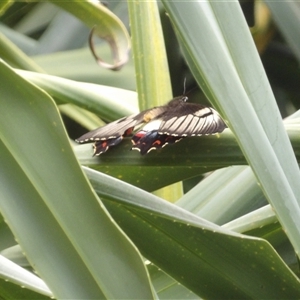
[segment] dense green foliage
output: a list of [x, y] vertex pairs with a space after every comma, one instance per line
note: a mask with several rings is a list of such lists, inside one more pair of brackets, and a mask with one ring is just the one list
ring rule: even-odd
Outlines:
[[[255, 2], [255, 25], [250, 31], [245, 18], [251, 19], [252, 12], [242, 11], [238, 2], [218, 1], [199, 2], [195, 1], [180, 2], [167, 0], [159, 4], [152, 1], [108, 1], [108, 7], [85, 1], [52, 1], [46, 2], [0, 2], [0, 35], [0, 210], [1, 214], [0, 233], [0, 299], [39, 299], [53, 297], [60, 299], [288, 299], [300, 298], [298, 259], [300, 251], [300, 178], [298, 163], [300, 142], [298, 64], [300, 49], [295, 41], [299, 37], [298, 2], [268, 2], [268, 7], [259, 1]], [[190, 101], [213, 105], [220, 113], [230, 128], [220, 135], [187, 139], [177, 144], [142, 156], [136, 151], [129, 151], [129, 139], [99, 157], [92, 157], [92, 145], [77, 145], [72, 141], [86, 131], [142, 109], [166, 103], [171, 98], [182, 93], [185, 77]], [[96, 23], [95, 32], [101, 39], [93, 38], [101, 66], [97, 65], [88, 45], [89, 31]], [[281, 116], [289, 118], [282, 122]]]

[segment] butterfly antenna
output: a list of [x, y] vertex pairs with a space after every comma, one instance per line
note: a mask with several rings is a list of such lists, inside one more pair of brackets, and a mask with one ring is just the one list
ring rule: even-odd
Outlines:
[[187, 91], [186, 88], [187, 90], [187, 79], [185, 76], [184, 81], [183, 86], [184, 84], [183, 96], [186, 96], [199, 87], [197, 85], [195, 86], [191, 89]]
[[183, 95], [187, 94], [186, 93], [186, 78], [185, 76], [183, 84], [184, 87], [183, 91]]
[[191, 94], [194, 90], [198, 89], [198, 86], [197, 85], [195, 86], [186, 92], [186, 96], [187, 95]]

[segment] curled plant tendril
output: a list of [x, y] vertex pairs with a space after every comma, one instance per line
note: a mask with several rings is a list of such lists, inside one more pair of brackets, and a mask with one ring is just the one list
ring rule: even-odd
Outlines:
[[113, 39], [107, 36], [102, 38], [106, 40], [108, 43], [112, 52], [112, 53], [114, 64], [110, 64], [106, 62], [102, 59], [96, 54], [95, 48], [93, 40], [93, 36], [95, 32], [96, 26], [94, 26], [91, 31], [89, 35], [89, 46], [92, 53], [98, 64], [104, 68], [116, 71], [120, 70], [123, 66], [123, 65], [127, 63], [128, 59], [127, 55], [126, 59], [120, 60], [115, 42], [114, 43]]

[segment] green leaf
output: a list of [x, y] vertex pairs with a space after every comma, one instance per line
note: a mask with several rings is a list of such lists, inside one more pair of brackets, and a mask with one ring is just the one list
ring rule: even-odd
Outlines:
[[167, 58], [157, 3], [156, 1], [129, 1], [128, 4], [132, 38], [132, 43], [135, 65], [137, 86], [137, 90], [139, 97], [139, 103], [141, 111], [148, 108], [165, 104], [166, 100], [170, 100], [172, 96]]
[[191, 190], [182, 197], [176, 204], [177, 205], [205, 219], [220, 225], [239, 217], [244, 214], [257, 208], [266, 203], [265, 197], [263, 195], [261, 190], [258, 186], [251, 168], [247, 166], [232, 166], [214, 172], [203, 180]]
[[268, 6], [276, 23], [276, 24], [280, 29], [284, 37], [289, 44], [298, 60], [300, 60], [300, 46], [297, 38], [295, 38], [299, 36], [299, 7], [297, 2], [287, 1], [289, 2], [274, 1], [270, 0], [265, 2]]
[[[91, 54], [91, 51], [88, 47], [79, 49], [46, 54], [33, 57], [33, 60], [45, 70], [49, 74], [84, 82], [88, 82], [131, 90], [135, 90], [134, 66], [131, 58], [129, 61], [122, 69], [117, 72], [111, 72], [111, 70], [100, 68], [95, 62]], [[110, 57], [109, 50], [105, 47], [106, 45], [101, 44], [95, 48], [97, 52], [106, 57]]]
[[23, 69], [31, 71], [41, 72], [42, 73], [44, 72], [42, 68], [40, 67], [29, 57], [13, 43], [0, 32], [0, 57], [8, 63], [17, 68]]
[[[1, 281], [0, 285], [2, 289], [1, 294], [3, 297], [3, 290], [12, 297], [21, 298], [27, 298], [30, 294], [32, 298], [37, 298], [37, 295], [42, 298], [41, 294], [49, 297], [53, 296], [50, 290], [40, 278], [28, 271], [22, 268], [1, 255], [0, 258], [1, 267], [0, 276], [6, 280], [6, 282], [10, 281], [10, 284], [5, 283], [5, 281]], [[13, 283], [20, 285], [16, 287]], [[24, 290], [25, 287], [29, 290]], [[20, 296], [16, 296], [17, 293]]]
[[[300, 251], [300, 209], [299, 205], [300, 185], [300, 172], [293, 151], [287, 137], [279, 112], [248, 28], [238, 2], [230, 2], [224, 1], [216, 2], [212, 1], [203, 3], [193, 2], [184, 3], [175, 1], [163, 1], [182, 43], [187, 61], [198, 82], [211, 101], [219, 110], [228, 122], [237, 139], [246, 158], [253, 170], [268, 200], [272, 204], [281, 223], [287, 233], [298, 255]], [[273, 176], [266, 176], [267, 172]], [[201, 44], [201, 51], [198, 50]]]
[[48, 93], [58, 101], [58, 104], [67, 103], [71, 103], [88, 110], [98, 115], [105, 120], [110, 121], [138, 112], [137, 103], [137, 96], [135, 92], [103, 85], [98, 85], [70, 80], [54, 76], [49, 75], [23, 71], [17, 71], [22, 77], [38, 86]]
[[[172, 97], [167, 57], [157, 2], [155, 1], [129, 1], [128, 5], [132, 38], [133, 48], [133, 53], [135, 64], [137, 86], [137, 90], [139, 97], [139, 106], [140, 110], [144, 110], [153, 107], [165, 104], [167, 98], [169, 101]], [[180, 182], [170, 187], [166, 187], [156, 192], [160, 196], [169, 201], [173, 201], [179, 198], [182, 194], [182, 186]], [[155, 36], [155, 42], [152, 41]]]
[[33, 267], [45, 281], [57, 298], [80, 298], [84, 299], [101, 298], [152, 298], [152, 291], [147, 272], [138, 251], [114, 222], [92, 190], [80, 168], [72, 151], [56, 107], [49, 96], [14, 73], [4, 62], [0, 63], [0, 87], [2, 94], [0, 101], [3, 116], [0, 121], [0, 146], [1, 150], [0, 169], [1, 212], [9, 225]]
[[[300, 296], [300, 281], [283, 262], [268, 242], [262, 239], [240, 235], [222, 228], [141, 190], [92, 170], [84, 168], [96, 191], [103, 200], [106, 206], [112, 215], [138, 247], [145, 257], [182, 284], [203, 298], [222, 299], [260, 299], [269, 298], [273, 299], [296, 298]], [[111, 186], [115, 187], [111, 191]]]
[[11, 6], [13, 2], [10, 0], [4, 0], [0, 2], [0, 16], [4, 14], [7, 9]]
[[[145, 156], [141, 156], [137, 151], [130, 151], [132, 143], [126, 138], [117, 148], [113, 148], [108, 152], [98, 157], [92, 157], [93, 153], [91, 144], [75, 146], [74, 150], [81, 164], [85, 165], [133, 184], [149, 191], [152, 191], [164, 186], [178, 181], [183, 180], [223, 167], [235, 165], [245, 165], [247, 162], [241, 151], [233, 134], [228, 130], [217, 136], [208, 136], [188, 138], [176, 144], [162, 149], [158, 151], [153, 151]], [[300, 154], [299, 125], [295, 124], [292, 126], [286, 126], [290, 136], [299, 161], [300, 161]]]
[[45, 296], [40, 294], [41, 293], [36, 293], [21, 286], [16, 285], [13, 283], [6, 280], [0, 279], [0, 288], [1, 298], [4, 299], [18, 299], [27, 300], [25, 299], [32, 300], [49, 300], [49, 296]]

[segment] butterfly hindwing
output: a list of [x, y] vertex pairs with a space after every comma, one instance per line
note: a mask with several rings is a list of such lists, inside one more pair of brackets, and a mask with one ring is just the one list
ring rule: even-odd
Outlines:
[[122, 141], [123, 137], [121, 135], [120, 137], [104, 140], [100, 140], [95, 142], [93, 146], [94, 150], [94, 155], [98, 155], [97, 156], [105, 152], [112, 146], [114, 146], [118, 144]]
[[148, 153], [152, 150], [160, 149], [168, 144], [172, 144], [182, 139], [182, 137], [177, 137], [164, 134], [159, 134], [157, 130], [150, 131], [146, 131], [142, 130], [138, 132], [132, 137], [132, 142], [133, 144], [132, 149], [137, 150], [143, 155]]

